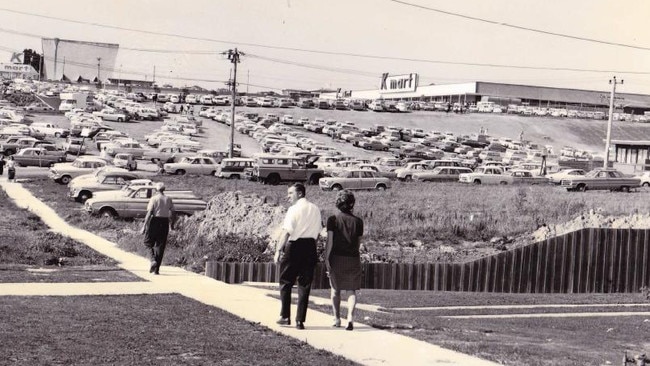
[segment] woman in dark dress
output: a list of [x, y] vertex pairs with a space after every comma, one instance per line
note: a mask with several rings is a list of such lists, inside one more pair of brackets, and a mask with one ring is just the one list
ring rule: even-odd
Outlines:
[[353, 330], [353, 318], [357, 300], [357, 292], [360, 288], [362, 271], [359, 248], [361, 238], [363, 234], [363, 221], [352, 213], [355, 203], [355, 197], [349, 190], [343, 190], [337, 194], [336, 205], [339, 210], [337, 214], [330, 216], [327, 221], [327, 243], [325, 257], [325, 262], [329, 276], [331, 288], [331, 297], [334, 316], [334, 327], [340, 327], [340, 313], [341, 291], [349, 291], [347, 319], [348, 323], [346, 330]]

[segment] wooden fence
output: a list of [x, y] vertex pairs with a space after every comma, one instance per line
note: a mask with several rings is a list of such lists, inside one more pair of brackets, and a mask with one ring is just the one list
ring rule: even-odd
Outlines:
[[[368, 263], [363, 264], [362, 288], [381, 289], [523, 293], [594, 293], [637, 292], [650, 284], [650, 272], [647, 267], [650, 262], [650, 230], [640, 229], [584, 229], [472, 261], [463, 263], [400, 264]], [[240, 283], [246, 281], [278, 283], [278, 269], [274, 263], [233, 263], [207, 262], [205, 275], [229, 283]], [[315, 272], [313, 288], [328, 288], [328, 282], [323, 266], [319, 263]]]

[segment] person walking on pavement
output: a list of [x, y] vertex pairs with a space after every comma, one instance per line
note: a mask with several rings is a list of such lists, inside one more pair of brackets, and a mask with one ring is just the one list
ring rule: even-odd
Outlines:
[[149, 200], [146, 217], [141, 231], [145, 236], [144, 243], [150, 250], [151, 261], [150, 272], [158, 275], [165, 249], [169, 230], [174, 230], [175, 213], [172, 199], [165, 194], [165, 185], [159, 182], [157, 186], [158, 193]]
[[15, 162], [13, 156], [9, 156], [7, 161], [6, 164], [7, 169], [8, 173], [8, 180], [11, 181], [15, 181], [15, 175], [16, 171], [15, 166]]
[[282, 233], [276, 245], [274, 260], [277, 264], [280, 260], [280, 276], [279, 280], [281, 301], [281, 316], [277, 323], [283, 325], [290, 325], [291, 290], [294, 284], [298, 279], [298, 302], [296, 318], [296, 329], [304, 329], [309, 298], [315, 265], [318, 261], [316, 246], [316, 240], [322, 228], [320, 209], [305, 198], [305, 186], [299, 182], [288, 188], [287, 198], [292, 205], [287, 211], [282, 227]]
[[339, 210], [337, 214], [330, 216], [327, 220], [327, 243], [325, 253], [325, 263], [330, 281], [332, 306], [334, 318], [334, 327], [341, 327], [340, 314], [341, 291], [349, 291], [348, 302], [347, 326], [346, 330], [353, 331], [353, 318], [357, 301], [357, 292], [360, 288], [362, 272], [360, 254], [360, 239], [363, 234], [364, 227], [363, 220], [352, 213], [355, 203], [355, 197], [349, 190], [338, 191], [336, 206]]
[[0, 154], [0, 176], [2, 176], [4, 172], [4, 167], [6, 163], [4, 159], [4, 155]]

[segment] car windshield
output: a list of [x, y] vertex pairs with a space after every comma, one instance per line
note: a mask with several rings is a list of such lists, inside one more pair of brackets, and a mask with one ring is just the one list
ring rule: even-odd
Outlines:
[[73, 167], [79, 168], [83, 168], [84, 166], [84, 162], [80, 160], [75, 160], [72, 164]]

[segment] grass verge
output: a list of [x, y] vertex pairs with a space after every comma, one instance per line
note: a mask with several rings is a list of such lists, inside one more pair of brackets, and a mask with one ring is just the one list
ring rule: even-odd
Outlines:
[[[0, 282], [69, 282], [102, 281], [136, 281], [137, 277], [118, 268], [114, 260], [103, 255], [76, 241], [62, 235], [51, 232], [38, 216], [17, 207], [4, 191], [0, 190], [0, 209], [3, 213], [3, 218], [0, 222]], [[33, 271], [45, 267], [47, 271]]]
[[[498, 314], [540, 312], [547, 313], [569, 312], [648, 311], [648, 308], [598, 307], [598, 304], [621, 303], [647, 303], [647, 299], [641, 294], [556, 294], [551, 295], [468, 293], [410, 291], [361, 290], [360, 302], [387, 307], [455, 306], [517, 304], [594, 304], [590, 307], [579, 309], [571, 308], [536, 310], [520, 310], [460, 311], [456, 310], [373, 312], [358, 310], [356, 317], [358, 321], [461, 352], [508, 365], [553, 366], [618, 364], [626, 351], [630, 354], [644, 353], [649, 347], [646, 334], [650, 329], [650, 317], [642, 316], [545, 318], [457, 319], [443, 318], [442, 315]], [[317, 290], [312, 294], [329, 298], [329, 291]], [[329, 306], [311, 306], [316, 309], [330, 313]]]
[[29, 365], [88, 365], [92, 364], [183, 365], [301, 365], [308, 364], [323, 365], [327, 364], [350, 365], [355, 363], [325, 351], [315, 349], [302, 342], [278, 334], [268, 329], [241, 319], [217, 309], [180, 296], [181, 295], [106, 296], [44, 297], [0, 297], [0, 305], [3, 310], [0, 325], [0, 335], [3, 340], [0, 351], [7, 363]]

